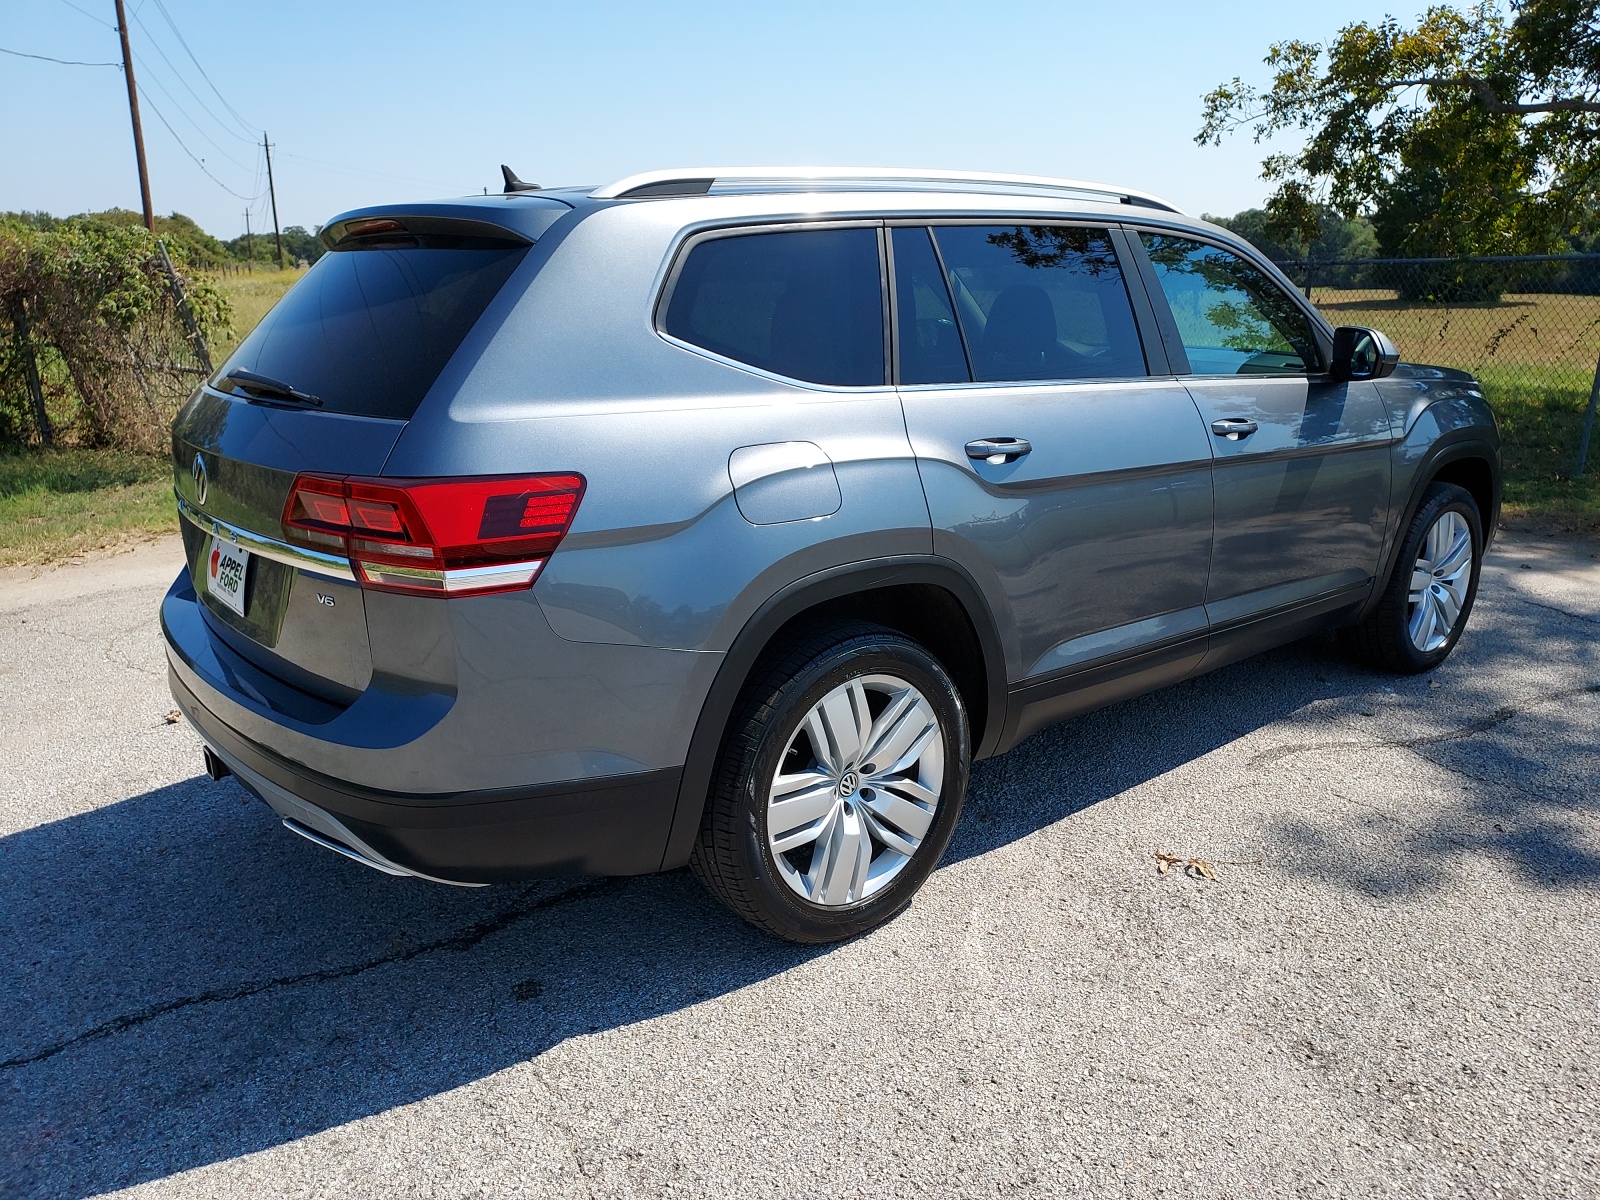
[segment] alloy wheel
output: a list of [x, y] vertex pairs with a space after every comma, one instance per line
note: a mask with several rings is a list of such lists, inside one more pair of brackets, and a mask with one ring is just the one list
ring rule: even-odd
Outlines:
[[1433, 653], [1448, 642], [1458, 623], [1466, 601], [1473, 565], [1473, 543], [1471, 531], [1465, 518], [1453, 509], [1442, 512], [1427, 533], [1412, 571], [1408, 600], [1408, 632], [1413, 646], [1422, 653]]
[[785, 883], [801, 898], [820, 906], [837, 907], [858, 903], [883, 889], [905, 868], [933, 825], [945, 778], [945, 738], [934, 708], [914, 685], [889, 674], [872, 674], [845, 681], [832, 689], [808, 711], [786, 746], [768, 790], [766, 825], [768, 844]]

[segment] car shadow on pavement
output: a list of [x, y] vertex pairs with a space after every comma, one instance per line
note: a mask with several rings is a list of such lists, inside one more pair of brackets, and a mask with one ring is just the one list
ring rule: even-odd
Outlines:
[[[775, 942], [725, 914], [683, 872], [628, 880], [564, 880], [478, 890], [433, 886], [365, 871], [292, 836], [233, 782], [196, 778], [0, 839], [0, 952], [10, 967], [0, 984], [0, 1194], [91, 1195], [275, 1146], [456, 1088], [537, 1056], [560, 1042], [680, 1011], [781, 973], [827, 952]], [[1273, 829], [1282, 870], [1313, 872], [1364, 894], [1408, 895], [1439, 885], [1455, 856], [1479, 850], [1545, 887], [1600, 883], [1600, 860], [1586, 851], [1568, 816], [1595, 809], [1594, 691], [1573, 683], [1567, 700], [1534, 697], [1518, 709], [1496, 698], [1493, 672], [1529, 647], [1498, 631], [1473, 643], [1470, 663], [1452, 677], [1448, 715], [1426, 678], [1390, 681], [1353, 666], [1326, 641], [1310, 641], [1043, 732], [1006, 757], [976, 766], [966, 814], [946, 862], [978, 856], [1259, 732], [1246, 771], [1329, 770], [1316, 756], [1367, 744], [1444, 765], [1457, 788], [1421, 830], [1405, 815], [1340, 859], [1328, 846], [1350, 844], [1347, 812], [1310, 813]], [[1594, 658], [1578, 630], [1562, 652]]]

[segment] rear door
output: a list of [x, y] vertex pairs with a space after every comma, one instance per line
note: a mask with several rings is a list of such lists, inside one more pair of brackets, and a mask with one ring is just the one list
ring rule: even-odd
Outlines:
[[[369, 222], [383, 231], [347, 237], [319, 260], [248, 336], [217, 374], [180, 412], [172, 432], [175, 478], [192, 582], [213, 632], [239, 654], [279, 678], [331, 700], [348, 702], [366, 686], [372, 674], [363, 596], [344, 558], [284, 544], [281, 524], [285, 501], [297, 472], [378, 476], [407, 422], [466, 335], [522, 260], [530, 243], [486, 224], [463, 237], [465, 222]], [[262, 379], [288, 386], [300, 399], [275, 393]]]
[[1144, 230], [1137, 239], [1147, 257], [1142, 265], [1168, 342], [1167, 351], [1204, 416], [1215, 461], [1216, 538], [1206, 602], [1210, 624], [1217, 630], [1344, 603], [1363, 592], [1377, 572], [1389, 497], [1391, 432], [1388, 412], [1373, 383], [1331, 381], [1309, 313], [1266, 272], [1233, 250], [1191, 235]]
[[1171, 378], [1151, 377], [1116, 232], [1101, 226], [1063, 223], [1025, 226], [990, 222], [900, 226], [891, 229], [898, 378], [906, 419], [932, 517], [936, 551], [962, 562], [988, 592], [1006, 641], [1011, 682], [1049, 693], [1057, 682], [1115, 659], [1147, 651], [1155, 682], [1187, 673], [1203, 654], [1204, 600], [1212, 527], [1209, 437], [1187, 389]]

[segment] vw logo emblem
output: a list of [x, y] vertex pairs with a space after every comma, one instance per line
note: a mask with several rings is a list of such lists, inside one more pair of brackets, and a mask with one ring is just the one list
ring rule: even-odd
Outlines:
[[850, 798], [858, 790], [860, 781], [855, 771], [845, 773], [838, 786], [838, 791], [841, 798]]
[[202, 455], [197, 452], [191, 465], [190, 474], [194, 484], [196, 503], [203, 506], [206, 502], [208, 493], [208, 481], [207, 472]]

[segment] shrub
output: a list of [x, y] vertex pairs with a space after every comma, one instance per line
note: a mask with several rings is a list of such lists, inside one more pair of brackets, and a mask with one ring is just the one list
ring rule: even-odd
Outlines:
[[[16, 445], [45, 440], [32, 399], [26, 371], [30, 357], [36, 367], [50, 423], [59, 425], [63, 442], [146, 452], [162, 450], [173, 415], [205, 373], [153, 236], [142, 227], [112, 224], [87, 218], [71, 218], [44, 230], [17, 220], [0, 221], [0, 302], [5, 320], [5, 352], [0, 355], [0, 438]], [[227, 301], [208, 279], [192, 271], [182, 244], [170, 246], [173, 266], [202, 339], [227, 333], [229, 320]]]

